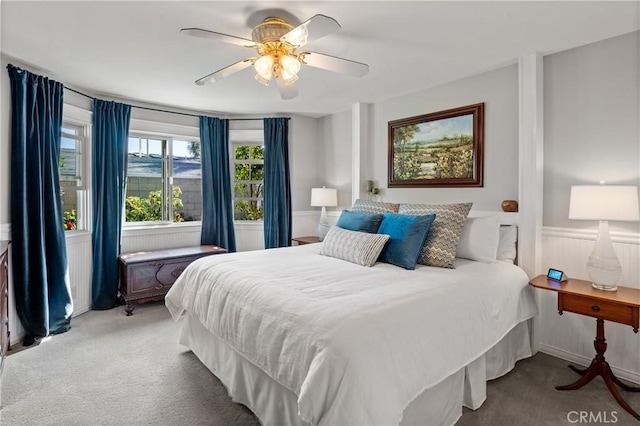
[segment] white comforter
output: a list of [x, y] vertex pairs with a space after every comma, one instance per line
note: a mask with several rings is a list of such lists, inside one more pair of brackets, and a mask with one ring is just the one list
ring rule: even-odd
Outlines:
[[518, 323], [533, 316], [536, 309], [526, 274], [518, 267], [504, 263], [492, 265], [457, 259], [455, 270], [419, 266], [413, 272], [380, 262], [369, 268], [317, 254], [321, 244], [211, 256], [198, 260], [185, 270], [166, 296], [166, 304], [175, 321], [186, 311], [196, 316], [209, 331], [226, 342], [244, 357], [298, 396], [299, 415], [303, 420], [320, 425], [387, 425], [400, 423], [404, 409], [418, 394], [436, 384], [484, 353]]

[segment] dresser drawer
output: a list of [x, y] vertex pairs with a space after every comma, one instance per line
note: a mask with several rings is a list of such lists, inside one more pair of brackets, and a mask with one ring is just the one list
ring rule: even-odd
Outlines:
[[604, 301], [572, 294], [558, 293], [558, 311], [567, 311], [602, 319], [616, 322], [634, 327], [638, 327], [638, 310], [630, 306]]

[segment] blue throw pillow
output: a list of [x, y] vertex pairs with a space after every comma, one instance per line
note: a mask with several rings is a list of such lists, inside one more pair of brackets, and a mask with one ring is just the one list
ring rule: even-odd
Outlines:
[[343, 210], [336, 224], [338, 227], [352, 231], [372, 233], [377, 233], [379, 227], [383, 219], [383, 214], [366, 213], [358, 212], [354, 212], [347, 210]]
[[435, 214], [421, 215], [420, 216], [390, 213], [385, 213], [381, 224], [378, 230], [378, 234], [388, 234], [390, 238], [377, 261], [393, 264], [400, 267], [411, 270], [415, 269], [421, 250], [432, 223], [435, 218]]

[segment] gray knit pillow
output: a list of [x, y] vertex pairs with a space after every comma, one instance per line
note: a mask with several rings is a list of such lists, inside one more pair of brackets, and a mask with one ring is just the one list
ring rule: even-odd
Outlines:
[[358, 199], [356, 199], [350, 211], [354, 212], [371, 213], [383, 214], [384, 213], [397, 213], [399, 208], [399, 204], [377, 201]]
[[378, 258], [385, 244], [389, 240], [389, 235], [383, 234], [374, 234], [363, 232], [351, 231], [333, 225], [330, 229], [324, 239], [319, 254], [336, 258], [364, 266], [373, 266]]
[[472, 203], [461, 203], [457, 204], [434, 205], [420, 204], [400, 204], [399, 211], [400, 214], [422, 215], [435, 214], [436, 218], [432, 224], [420, 254], [418, 263], [430, 266], [449, 268], [453, 268], [458, 244], [460, 240], [463, 228], [472, 205]]

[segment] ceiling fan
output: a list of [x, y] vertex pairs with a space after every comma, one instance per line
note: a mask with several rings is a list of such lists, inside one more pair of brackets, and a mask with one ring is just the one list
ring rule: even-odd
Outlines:
[[186, 28], [179, 30], [183, 34], [223, 42], [254, 49], [259, 56], [244, 59], [196, 80], [196, 84], [203, 85], [215, 82], [253, 65], [256, 72], [255, 79], [265, 85], [269, 85], [271, 78], [275, 79], [282, 99], [293, 99], [299, 94], [295, 83], [302, 65], [306, 65], [331, 71], [361, 77], [367, 74], [370, 67], [366, 64], [319, 53], [297, 50], [310, 42], [335, 32], [341, 28], [336, 20], [321, 14], [317, 14], [295, 28], [284, 20], [276, 17], [268, 17], [252, 29], [251, 40], [244, 38], [197, 28]]

